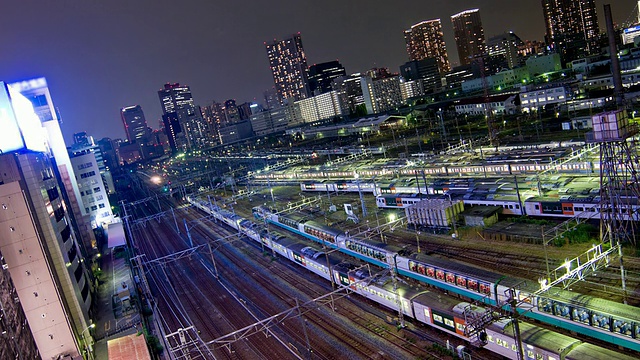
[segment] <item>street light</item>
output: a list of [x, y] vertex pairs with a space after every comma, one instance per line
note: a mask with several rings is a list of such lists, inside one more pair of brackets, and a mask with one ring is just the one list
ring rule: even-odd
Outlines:
[[[81, 332], [81, 336], [83, 340], [85, 348], [87, 351], [87, 358], [90, 359], [94, 359], [92, 345], [89, 330], [95, 328], [95, 323], [94, 323], [92, 324], [91, 324], [87, 327]], [[89, 335], [89, 341], [87, 341], [87, 339], [84, 334], [86, 330]]]

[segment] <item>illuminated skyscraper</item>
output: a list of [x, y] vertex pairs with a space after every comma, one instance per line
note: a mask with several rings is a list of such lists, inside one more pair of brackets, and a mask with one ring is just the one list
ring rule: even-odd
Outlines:
[[[175, 133], [176, 148], [184, 150], [205, 147], [209, 145], [207, 142], [211, 137], [209, 133], [209, 128], [203, 118], [200, 108], [194, 104], [192, 94], [189, 86], [184, 85], [167, 83], [158, 93], [163, 109], [163, 119], [167, 135], [171, 137], [170, 133]], [[166, 128], [166, 124], [175, 124], [168, 119], [173, 119], [177, 118], [180, 130], [175, 127], [171, 130]], [[175, 116], [170, 114], [175, 112]]]
[[595, 0], [542, 0], [543, 13], [545, 21], [546, 31], [545, 40], [547, 44], [558, 52], [562, 54], [564, 61], [569, 61], [589, 54], [596, 50], [594, 45], [599, 33]]
[[454, 35], [459, 57], [460, 65], [467, 65], [471, 63], [472, 58], [482, 55], [485, 51], [486, 46], [484, 32], [481, 20], [479, 9], [470, 9], [451, 16], [451, 19], [454, 31]]
[[434, 58], [437, 62], [440, 73], [444, 74], [450, 70], [450, 65], [445, 42], [443, 38], [442, 25], [440, 19], [434, 19], [420, 22], [414, 25], [409, 29], [404, 31], [406, 47], [410, 60], [415, 61], [419, 61], [428, 58]]
[[307, 98], [309, 94], [308, 85], [308, 70], [306, 58], [303, 47], [300, 34], [298, 33], [289, 38], [280, 41], [276, 40], [270, 43], [265, 43], [270, 66], [274, 80], [275, 88], [280, 98], [281, 103], [288, 99], [295, 101]]
[[121, 117], [127, 138], [130, 143], [146, 141], [148, 136], [148, 126], [142, 109], [140, 105], [132, 106], [121, 108]]

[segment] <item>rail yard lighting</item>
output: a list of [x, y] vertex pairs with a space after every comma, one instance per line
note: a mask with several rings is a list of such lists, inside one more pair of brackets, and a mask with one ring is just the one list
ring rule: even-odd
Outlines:
[[96, 327], [95, 323], [91, 324], [87, 327], [81, 332], [81, 336], [85, 345], [85, 347], [87, 351], [87, 358], [90, 359], [94, 359], [93, 352], [92, 344], [91, 343], [91, 338], [89, 335], [89, 341], [85, 336], [85, 332], [89, 333], [89, 330], [94, 328]]

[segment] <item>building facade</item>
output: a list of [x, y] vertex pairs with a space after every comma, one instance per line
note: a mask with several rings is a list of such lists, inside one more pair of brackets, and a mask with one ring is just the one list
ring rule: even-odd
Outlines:
[[597, 50], [596, 42], [599, 35], [599, 30], [595, 0], [542, 0], [542, 4], [546, 30], [545, 39], [547, 45], [562, 55], [563, 61], [566, 62], [580, 58], [593, 53]]
[[443, 36], [442, 26], [440, 18], [421, 22], [414, 25], [409, 29], [404, 32], [406, 47], [410, 60], [414, 61], [418, 61], [430, 58], [435, 59], [440, 73], [443, 74], [451, 70], [445, 43]]
[[470, 9], [451, 16], [451, 21], [453, 26], [456, 45], [459, 57], [460, 65], [465, 65], [470, 64], [472, 59], [485, 54], [486, 46], [484, 32], [480, 15], [479, 9]]
[[394, 76], [376, 79], [370, 76], [363, 76], [361, 79], [361, 84], [364, 101], [368, 114], [379, 114], [396, 108], [402, 105], [403, 103], [402, 93], [400, 87], [401, 76]]
[[318, 95], [296, 102], [296, 105], [299, 107], [302, 118], [305, 123], [311, 123], [325, 119], [329, 119], [346, 115], [348, 110], [345, 104], [343, 104], [337, 91], [332, 91], [330, 92]]
[[314, 64], [309, 67], [309, 85], [310, 95], [317, 95], [326, 93], [332, 91], [331, 85], [334, 79], [342, 76], [346, 76], [346, 70], [337, 60], [318, 64]]
[[278, 94], [281, 105], [286, 101], [295, 101], [307, 98], [309, 94], [308, 81], [308, 69], [306, 57], [303, 47], [300, 34], [299, 33], [280, 41], [276, 40], [265, 44], [270, 66], [274, 81], [275, 88]]
[[143, 143], [147, 141], [149, 136], [148, 127], [143, 111], [140, 105], [132, 106], [121, 108], [121, 117], [128, 142], [133, 143]]

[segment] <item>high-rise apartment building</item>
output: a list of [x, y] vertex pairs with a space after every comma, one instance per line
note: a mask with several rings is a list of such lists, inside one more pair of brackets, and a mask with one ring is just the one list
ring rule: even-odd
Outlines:
[[125, 107], [121, 109], [121, 117], [128, 142], [133, 143], [146, 142], [148, 137], [148, 126], [142, 109], [140, 105], [136, 105], [134, 106]]
[[318, 64], [314, 64], [309, 67], [309, 86], [310, 94], [315, 95], [323, 94], [332, 91], [331, 84], [333, 80], [341, 76], [346, 76], [346, 69], [337, 61], [326, 62]]
[[404, 31], [404, 36], [407, 50], [410, 60], [415, 61], [423, 60], [427, 58], [431, 58], [435, 59], [438, 65], [439, 72], [443, 74], [451, 70], [443, 34], [441, 20], [435, 19], [420, 22], [414, 25], [409, 29]]
[[542, 4], [546, 30], [545, 38], [546, 44], [562, 55], [564, 61], [570, 61], [592, 53], [597, 49], [595, 44], [599, 35], [599, 31], [595, 0], [542, 0]]
[[460, 65], [466, 65], [470, 64], [472, 59], [485, 53], [486, 46], [484, 32], [481, 20], [479, 9], [470, 9], [451, 16], [451, 19], [454, 31], [454, 35], [459, 57]]
[[308, 66], [301, 39], [301, 35], [298, 33], [289, 38], [280, 41], [276, 40], [269, 43], [265, 43], [271, 71], [273, 76], [275, 87], [280, 99], [281, 104], [287, 101], [295, 101], [307, 98], [309, 94], [308, 83]]

